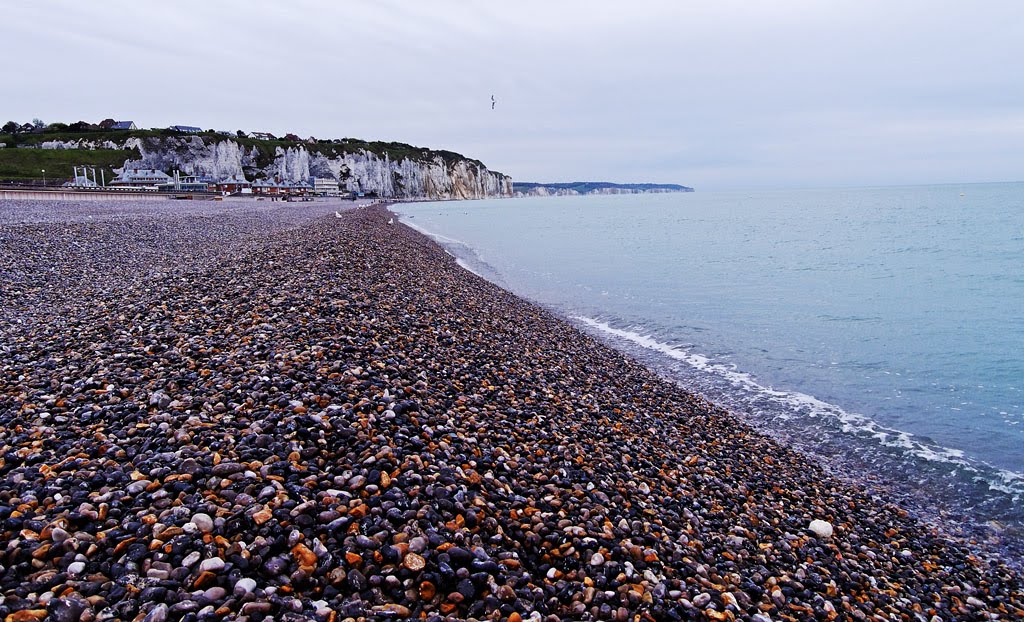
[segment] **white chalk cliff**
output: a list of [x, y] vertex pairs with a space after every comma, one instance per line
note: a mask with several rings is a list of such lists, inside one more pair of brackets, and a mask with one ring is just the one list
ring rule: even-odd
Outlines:
[[121, 148], [138, 150], [140, 158], [126, 160], [124, 168], [155, 169], [169, 171], [176, 169], [188, 174], [223, 179], [242, 176], [292, 182], [306, 181], [312, 177], [335, 178], [346, 191], [375, 193], [384, 198], [471, 199], [512, 195], [512, 180], [508, 176], [490, 171], [479, 162], [459, 157], [444, 157], [437, 152], [424, 151], [422, 156], [415, 158], [406, 157], [395, 160], [366, 149], [340, 151], [328, 146], [326, 154], [317, 148], [311, 150], [303, 145], [276, 148], [272, 158], [255, 147], [247, 149], [232, 139], [213, 140], [194, 137], [129, 138]]

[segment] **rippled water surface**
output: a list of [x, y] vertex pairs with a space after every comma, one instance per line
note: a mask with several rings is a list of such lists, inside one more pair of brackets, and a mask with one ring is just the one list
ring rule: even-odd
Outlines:
[[913, 497], [924, 512], [966, 514], [986, 538], [1024, 541], [1024, 199], [1024, 183], [825, 190], [545, 198], [400, 205], [403, 221], [435, 235], [467, 267], [521, 295], [552, 308], [695, 390], [725, 405], [759, 426], [850, 474]]

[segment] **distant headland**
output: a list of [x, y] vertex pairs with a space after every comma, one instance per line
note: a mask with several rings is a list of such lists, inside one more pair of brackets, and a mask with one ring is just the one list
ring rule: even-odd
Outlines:
[[513, 195], [518, 197], [527, 196], [564, 196], [587, 195], [667, 193], [686, 192], [693, 192], [694, 188], [676, 184], [657, 184], [645, 183], [623, 184], [608, 182], [578, 182], [556, 183], [513, 182]]

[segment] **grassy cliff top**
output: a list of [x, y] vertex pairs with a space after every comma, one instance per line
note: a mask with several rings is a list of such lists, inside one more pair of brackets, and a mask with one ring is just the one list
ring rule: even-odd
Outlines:
[[[0, 143], [6, 143], [6, 149], [0, 149], [0, 153], [19, 146], [36, 146], [49, 141], [72, 141], [83, 140], [95, 142], [111, 141], [120, 144], [130, 138], [152, 139], [200, 137], [204, 142], [230, 140], [249, 150], [254, 147], [260, 152], [261, 160], [272, 161], [277, 148], [292, 148], [303, 147], [309, 151], [330, 157], [363, 150], [394, 160], [428, 161], [439, 157], [448, 164], [464, 161], [483, 167], [482, 162], [451, 151], [430, 149], [397, 142], [369, 141], [353, 138], [310, 141], [302, 140], [295, 141], [282, 139], [266, 140], [208, 131], [193, 134], [163, 129], [142, 130], [101, 130], [76, 132], [68, 131], [45, 131], [38, 133], [0, 134]], [[8, 161], [16, 156], [7, 156]]]

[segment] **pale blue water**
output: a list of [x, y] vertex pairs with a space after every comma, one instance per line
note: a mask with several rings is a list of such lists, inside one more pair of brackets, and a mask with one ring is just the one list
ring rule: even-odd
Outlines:
[[898, 493], [931, 519], [943, 513], [1014, 549], [1024, 523], [1024, 183], [824, 190], [546, 198], [400, 205], [403, 221], [432, 233], [468, 267], [516, 293], [552, 309], [769, 432], [882, 491]]

